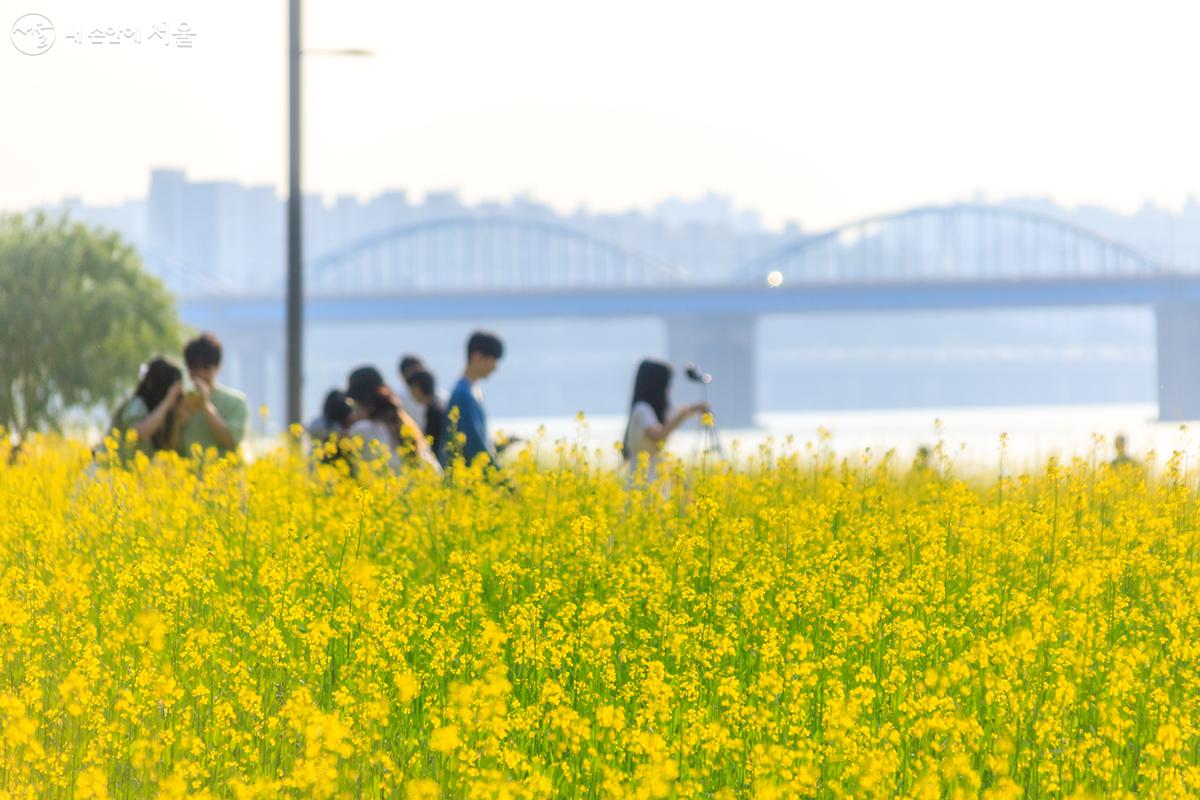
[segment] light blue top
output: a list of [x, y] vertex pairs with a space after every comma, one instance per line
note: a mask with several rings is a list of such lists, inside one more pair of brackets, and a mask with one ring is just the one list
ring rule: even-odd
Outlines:
[[126, 401], [118, 410], [113, 421], [113, 426], [120, 434], [120, 451], [123, 456], [129, 456], [134, 451], [140, 451], [148, 455], [152, 455], [154, 451], [154, 445], [150, 439], [139, 439], [131, 451], [124, 438], [126, 433], [149, 415], [149, 411], [141, 397], [134, 395]]

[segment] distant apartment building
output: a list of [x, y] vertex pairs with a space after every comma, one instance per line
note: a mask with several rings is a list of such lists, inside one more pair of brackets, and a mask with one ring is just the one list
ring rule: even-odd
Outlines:
[[148, 266], [165, 279], [170, 287], [181, 293], [263, 291], [278, 287], [282, 273], [284, 222], [282, 205], [273, 188], [265, 186], [249, 187], [227, 181], [189, 181], [182, 170], [157, 169], [152, 172], [147, 203], [147, 244], [144, 254]]

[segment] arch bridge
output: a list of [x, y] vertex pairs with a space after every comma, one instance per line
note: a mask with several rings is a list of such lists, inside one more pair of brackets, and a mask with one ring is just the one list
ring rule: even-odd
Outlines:
[[[755, 409], [757, 320], [765, 314], [1105, 306], [1151, 306], [1156, 313], [1160, 417], [1167, 420], [1200, 419], [1200, 360], [1192, 355], [1200, 339], [1200, 277], [1168, 268], [1126, 246], [1055, 218], [1006, 208], [966, 204], [922, 207], [856, 221], [815, 235], [802, 236], [740, 267], [724, 281], [699, 281], [679, 267], [553, 221], [506, 216], [449, 217], [410, 224], [364, 238], [308, 262], [307, 321], [316, 322], [497, 318], [658, 316], [667, 322], [668, 357], [674, 362], [697, 361], [722, 379], [712, 385], [713, 405], [727, 426], [752, 425]], [[185, 321], [225, 331], [245, 330], [253, 353], [282, 350], [283, 307], [278, 295], [259, 297], [212, 295], [185, 298], [180, 304]], [[264, 343], [262, 330], [278, 331], [275, 341]], [[260, 366], [250, 365], [247, 375], [266, 374]]]

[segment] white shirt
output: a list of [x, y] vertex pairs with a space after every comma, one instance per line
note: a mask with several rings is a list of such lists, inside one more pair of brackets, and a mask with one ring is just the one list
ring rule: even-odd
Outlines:
[[[361, 419], [352, 424], [348, 430], [349, 438], [361, 437], [363, 441], [361, 456], [367, 459], [372, 459], [374, 450], [371, 442], [377, 442], [390, 453], [389, 466], [393, 471], [399, 471], [403, 465], [403, 458], [393, 430], [381, 420]], [[425, 448], [419, 452], [420, 457], [439, 475], [443, 472], [435, 456], [429, 449]]]
[[370, 459], [374, 457], [375, 448], [371, 445], [375, 441], [390, 454], [389, 467], [394, 470], [400, 470], [402, 463], [398, 448], [399, 443], [395, 439], [394, 434], [386, 424], [381, 421], [368, 419], [362, 419], [353, 423], [348, 430], [348, 434], [351, 438], [360, 437], [364, 441], [360, 453], [363, 458]]
[[[405, 411], [412, 417], [419, 430], [424, 431], [427, 423], [427, 406], [417, 403], [407, 385], [402, 382], [398, 387], [395, 393]], [[444, 408], [448, 403], [449, 395], [444, 390], [437, 389], [434, 394], [441, 402]]]
[[402, 381], [397, 387], [395, 394], [400, 402], [402, 408], [410, 415], [421, 430], [424, 430], [426, 419], [426, 407], [417, 403], [412, 396], [407, 384]]
[[660, 426], [661, 424], [652, 406], [645, 402], [638, 402], [632, 407], [629, 422], [626, 443], [629, 464], [635, 471], [638, 465], [641, 453], [648, 453], [648, 464], [647, 481], [655, 480], [661, 443], [653, 440], [646, 433], [648, 429]]

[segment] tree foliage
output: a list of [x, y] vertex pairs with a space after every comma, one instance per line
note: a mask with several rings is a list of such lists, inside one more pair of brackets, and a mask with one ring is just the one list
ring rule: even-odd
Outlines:
[[182, 335], [173, 299], [160, 280], [144, 271], [138, 254], [116, 234], [40, 213], [34, 216], [14, 215], [0, 217], [0, 426], [23, 436], [34, 429], [59, 429], [64, 413], [74, 408], [110, 405], [133, 388], [138, 365], [156, 352], [176, 350]]

